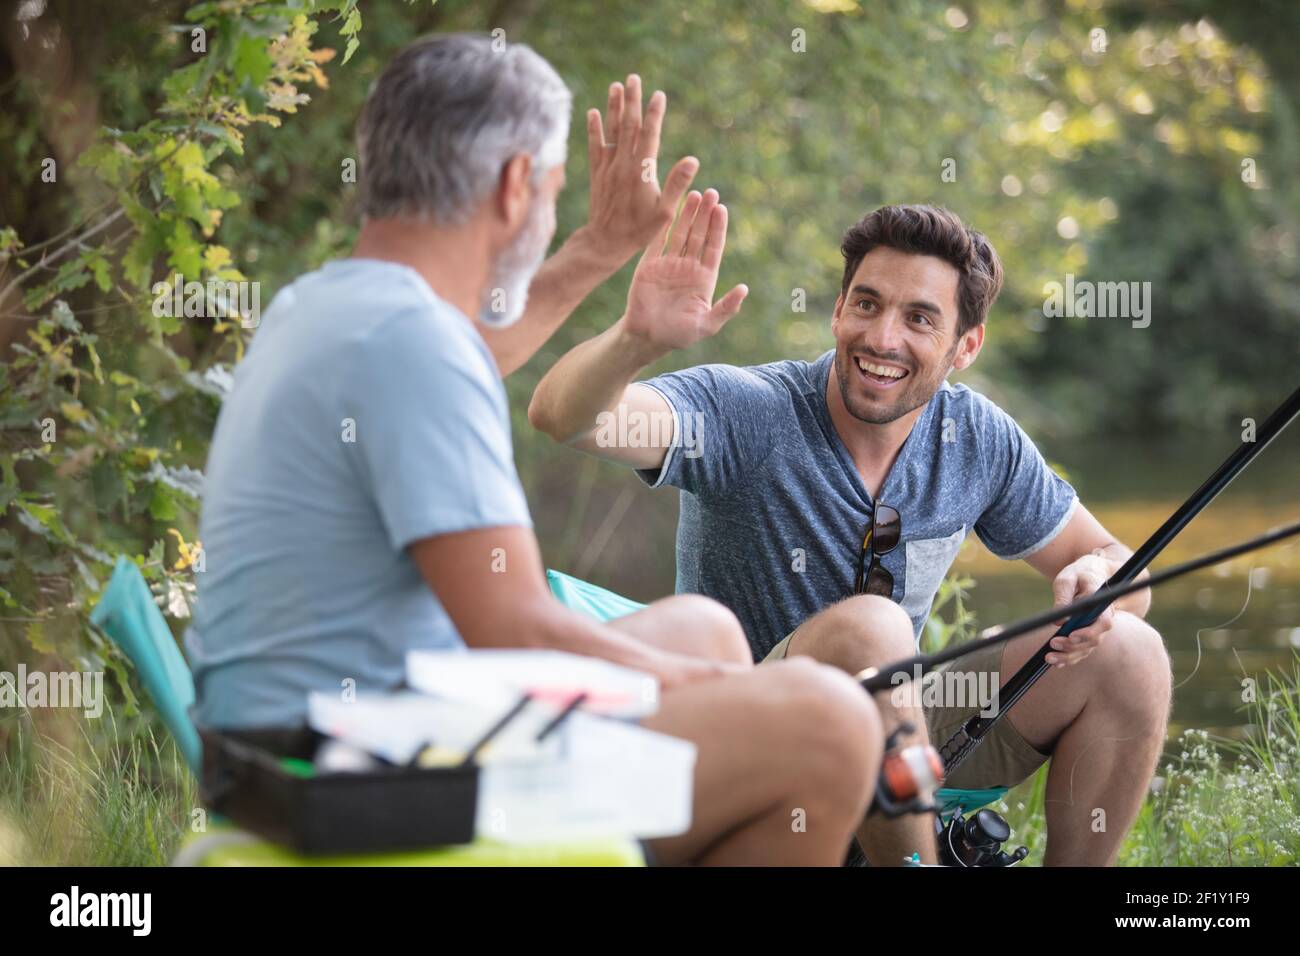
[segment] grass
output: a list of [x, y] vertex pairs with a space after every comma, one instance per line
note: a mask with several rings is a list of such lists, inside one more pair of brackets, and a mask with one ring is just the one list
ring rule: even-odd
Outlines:
[[[1150, 791], [1119, 853], [1119, 865], [1197, 867], [1234, 866], [1284, 866], [1300, 864], [1300, 657], [1297, 653], [1288, 671], [1266, 673], [1257, 697], [1244, 707], [1249, 723], [1244, 740], [1219, 739], [1199, 729], [1183, 733], [1176, 752], [1163, 758]], [[1030, 847], [1029, 863], [1041, 861], [1046, 839], [1044, 808], [1047, 766], [993, 807], [1006, 816], [1013, 829], [1012, 845]]]
[[142, 866], [167, 864], [172, 857], [197, 803], [196, 785], [167, 734], [148, 713], [134, 718], [117, 718], [109, 708], [94, 722], [79, 715], [61, 711], [19, 712], [0, 724], [0, 865]]

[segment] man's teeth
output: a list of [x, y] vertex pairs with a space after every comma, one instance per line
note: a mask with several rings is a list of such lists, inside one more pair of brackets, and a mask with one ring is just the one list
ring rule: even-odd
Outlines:
[[901, 378], [906, 374], [906, 370], [885, 366], [879, 365], [857, 358], [856, 360], [860, 369], [873, 374], [890, 378]]

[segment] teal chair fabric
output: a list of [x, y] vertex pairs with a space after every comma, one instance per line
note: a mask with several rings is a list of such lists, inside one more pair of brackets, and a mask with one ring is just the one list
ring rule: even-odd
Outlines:
[[91, 621], [111, 638], [131, 660], [145, 689], [153, 701], [191, 770], [197, 775], [201, 766], [201, 742], [188, 712], [196, 697], [192, 675], [138, 567], [125, 556], [120, 556], [107, 588], [91, 614]]
[[[547, 580], [553, 594], [559, 601], [572, 609], [586, 614], [598, 620], [604, 621], [643, 609], [645, 605], [564, 573], [547, 569]], [[968, 790], [945, 788], [938, 791], [936, 798], [941, 814], [946, 817], [958, 810], [967, 813], [1001, 799], [1008, 790], [1003, 787]]]
[[547, 569], [547, 580], [553, 595], [565, 606], [588, 615], [600, 621], [605, 621], [641, 610], [645, 605], [564, 573]]

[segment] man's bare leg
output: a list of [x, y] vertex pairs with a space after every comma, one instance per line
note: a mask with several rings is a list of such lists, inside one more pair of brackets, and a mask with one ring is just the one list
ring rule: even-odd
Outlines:
[[[659, 713], [643, 723], [648, 727], [693, 741], [699, 746], [693, 825], [688, 835], [654, 842], [653, 850], [661, 861], [741, 865], [762, 863], [838, 865], [842, 860], [852, 831], [874, 791], [883, 737], [876, 709], [856, 685], [828, 668], [792, 662], [735, 678], [726, 678], [665, 693]], [[713, 659], [752, 669], [752, 654], [738, 620], [723, 605], [698, 595], [680, 595], [659, 600], [641, 611], [610, 621], [610, 625], [663, 649]]]
[[[789, 644], [788, 656], [808, 656], [852, 674], [914, 655], [915, 640], [910, 618], [896, 603], [882, 597], [856, 596], [845, 600], [808, 619], [794, 633]], [[935, 863], [936, 853], [933, 818], [925, 813], [890, 819], [878, 814], [865, 818], [855, 832], [868, 861], [877, 866], [899, 865], [916, 851], [923, 863]], [[901, 721], [913, 724], [917, 731], [903, 743], [929, 743], [922, 709], [904, 689], [900, 693], [880, 694], [877, 698], [886, 737]]]
[[720, 603], [701, 595], [683, 594], [661, 599], [636, 612], [608, 621], [609, 625], [656, 647], [682, 655], [702, 657], [745, 667], [752, 667], [752, 653], [740, 624], [732, 612]]
[[852, 834], [874, 794], [883, 740], [878, 712], [868, 696], [845, 674], [805, 659], [774, 663], [747, 673], [694, 684], [664, 693], [659, 712], [642, 722], [648, 728], [693, 741], [698, 747], [692, 829], [685, 835], [652, 841], [652, 850], [661, 862], [724, 865], [840, 865]]
[[[1050, 670], [1005, 717], [1034, 748], [1053, 753], [1046, 790], [1047, 847], [1044, 860], [1045, 865], [1105, 866], [1114, 862], [1121, 843], [1139, 812], [1165, 740], [1171, 694], [1170, 663], [1160, 635], [1139, 617], [1120, 610], [1113, 628], [1094, 652], [1078, 664]], [[1008, 678], [1052, 635], [1050, 628], [1010, 642], [1003, 654], [1002, 674]]]

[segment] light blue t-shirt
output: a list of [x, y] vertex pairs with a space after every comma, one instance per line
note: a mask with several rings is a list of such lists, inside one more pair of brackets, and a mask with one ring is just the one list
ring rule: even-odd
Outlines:
[[[875, 506], [830, 418], [826, 397], [834, 351], [813, 362], [785, 361], [754, 367], [707, 365], [661, 375], [646, 382], [667, 398], [676, 419], [676, 440], [660, 471], [638, 472], [651, 485], [669, 484], [682, 490], [677, 542], [677, 591], [705, 594], [728, 606], [739, 617], [757, 660], [812, 615], [852, 594], [861, 542]], [[1071, 486], [1054, 472], [1019, 426], [990, 400], [964, 386], [945, 383], [921, 412], [880, 490], [878, 499], [901, 514], [901, 543], [881, 561], [895, 580], [893, 599], [903, 606], [919, 636], [939, 586], [972, 528], [995, 555], [1010, 559], [1024, 557], [1047, 544], [1067, 523], [1077, 499]]]
[[341, 260], [304, 276], [280, 292], [267, 310], [220, 413], [208, 460], [200, 532], [206, 569], [199, 573], [195, 618], [185, 640], [197, 683], [196, 719], [203, 725], [222, 727], [285, 726], [303, 722], [309, 690], [341, 691], [352, 679], [358, 692], [390, 689], [401, 682], [406, 650], [464, 646], [451, 622], [404, 548], [430, 536], [494, 526], [532, 526], [513, 460], [507, 400], [493, 357], [469, 320], [408, 267], [372, 260]]

